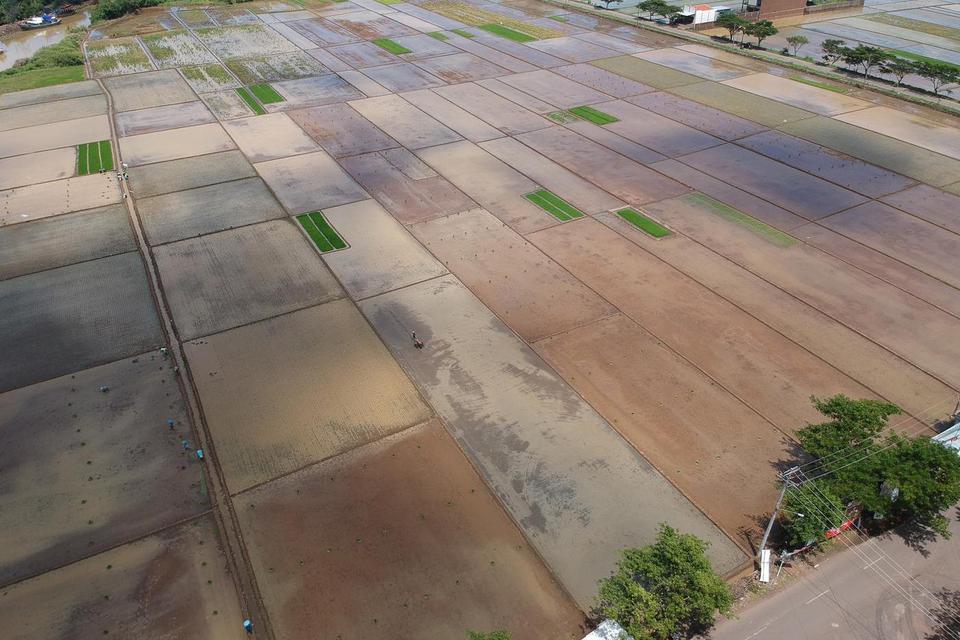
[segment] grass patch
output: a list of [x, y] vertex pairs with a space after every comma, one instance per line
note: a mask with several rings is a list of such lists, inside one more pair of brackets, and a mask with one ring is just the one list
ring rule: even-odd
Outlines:
[[77, 175], [86, 175], [100, 172], [101, 170], [108, 171], [114, 168], [112, 153], [112, 147], [109, 139], [97, 142], [84, 143], [77, 146]]
[[604, 125], [620, 121], [619, 119], [611, 115], [588, 106], [581, 106], [569, 109], [568, 112], [573, 115], [598, 125]]
[[396, 42], [388, 38], [379, 38], [372, 41], [374, 44], [393, 54], [402, 54], [411, 53], [411, 50]]
[[463, 29], [456, 28], [451, 30], [452, 32], [465, 38], [474, 38], [475, 35]]
[[811, 79], [798, 76], [790, 76], [790, 79], [807, 85], [834, 92], [842, 94], [846, 94], [850, 91], [847, 89]]
[[249, 88], [250, 92], [254, 95], [261, 104], [269, 104], [286, 101], [269, 83], [252, 84]]
[[311, 213], [298, 215], [297, 220], [320, 251], [322, 253], [342, 249], [348, 246], [333, 228], [329, 224], [325, 219], [320, 211]]
[[692, 193], [681, 197], [688, 203], [704, 208], [710, 212], [742, 226], [759, 236], [776, 245], [782, 247], [792, 246], [796, 241], [793, 237], [776, 229], [769, 225], [702, 193]]
[[579, 121], [581, 119], [576, 116], [566, 111], [558, 111], [547, 114], [547, 117], [556, 122], [563, 124]]
[[218, 83], [226, 85], [231, 83], [233, 80], [228, 71], [220, 64], [210, 64], [203, 66], [203, 70], [210, 78]]
[[960, 72], [960, 65], [959, 65], [934, 58], [927, 57], [916, 53], [893, 49], [889, 49], [887, 52], [903, 58], [917, 62], [923, 62], [947, 65]]
[[530, 35], [503, 25], [490, 23], [486, 24], [478, 25], [478, 28], [493, 34], [516, 42], [523, 43], [530, 42], [538, 39]]
[[128, 38], [95, 41], [87, 43], [87, 52], [91, 68], [96, 74], [107, 75], [134, 73], [153, 70], [153, 66], [140, 46], [135, 40]]
[[429, 35], [428, 36], [440, 41], [447, 41], [448, 37], [441, 32], [437, 31], [438, 32], [430, 32], [425, 35]]
[[75, 82], [84, 80], [84, 66], [69, 66], [67, 67], [41, 68], [15, 74], [6, 75], [0, 74], [0, 94]]
[[377, 0], [377, 2], [378, 2], [385, 5], [390, 5], [399, 4], [405, 1], [406, 0]]
[[548, 16], [549, 19], [559, 22], [564, 23], [568, 22], [567, 18], [563, 16]]
[[545, 189], [542, 189], [523, 196], [528, 200], [536, 205], [562, 222], [564, 222], [578, 218], [583, 217], [584, 213], [558, 196]]
[[256, 100], [246, 88], [241, 87], [234, 90], [240, 97], [256, 115], [264, 115], [266, 112], [262, 105], [256, 101]]
[[56, 44], [41, 48], [30, 58], [9, 69], [0, 72], [0, 94], [84, 80], [84, 60], [80, 45], [84, 35], [71, 30], [65, 38]]
[[616, 215], [654, 238], [661, 238], [672, 234], [667, 228], [636, 210], [632, 208], [625, 208], [620, 210], [616, 211]]

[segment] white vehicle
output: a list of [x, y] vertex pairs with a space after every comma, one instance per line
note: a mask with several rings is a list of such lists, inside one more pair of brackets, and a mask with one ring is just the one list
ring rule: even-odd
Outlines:
[[641, 0], [591, 0], [592, 6], [596, 8], [613, 10], [638, 6]]

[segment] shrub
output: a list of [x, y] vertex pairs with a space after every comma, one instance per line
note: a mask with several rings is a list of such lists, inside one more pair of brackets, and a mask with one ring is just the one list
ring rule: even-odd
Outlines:
[[96, 6], [92, 14], [93, 21], [105, 20], [117, 18], [130, 13], [135, 12], [142, 8], [159, 5], [162, 0], [101, 0]]

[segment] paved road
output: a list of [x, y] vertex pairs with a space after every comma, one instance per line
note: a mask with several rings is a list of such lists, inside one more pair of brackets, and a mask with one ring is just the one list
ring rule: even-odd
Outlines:
[[873, 562], [882, 556], [877, 549], [861, 546], [862, 554], [850, 549], [825, 560], [818, 569], [812, 570], [781, 591], [748, 608], [736, 620], [724, 621], [716, 627], [710, 640], [906, 640], [930, 638], [960, 640], [960, 508], [949, 511], [953, 538], [926, 545], [927, 557], [908, 547], [898, 535], [877, 541], [879, 548], [922, 585], [935, 594], [944, 589], [952, 590], [956, 595], [948, 605], [942, 598], [936, 598], [931, 608], [929, 596], [921, 595], [915, 587], [911, 593], [924, 607], [951, 611], [958, 617], [948, 631], [934, 635], [931, 621], [918, 607], [908, 604], [907, 597], [886, 581], [877, 571], [883, 571], [905, 588], [910, 580], [901, 574], [893, 578], [894, 568], [884, 560]]

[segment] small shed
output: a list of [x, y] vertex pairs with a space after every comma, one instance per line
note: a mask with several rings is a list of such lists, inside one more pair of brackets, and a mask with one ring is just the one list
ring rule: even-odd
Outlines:
[[960, 453], [960, 418], [958, 418], [956, 422], [945, 430], [932, 438], [933, 440], [956, 450], [959, 455]]
[[623, 629], [621, 625], [614, 620], [605, 620], [593, 631], [582, 639], [585, 640], [633, 640]]

